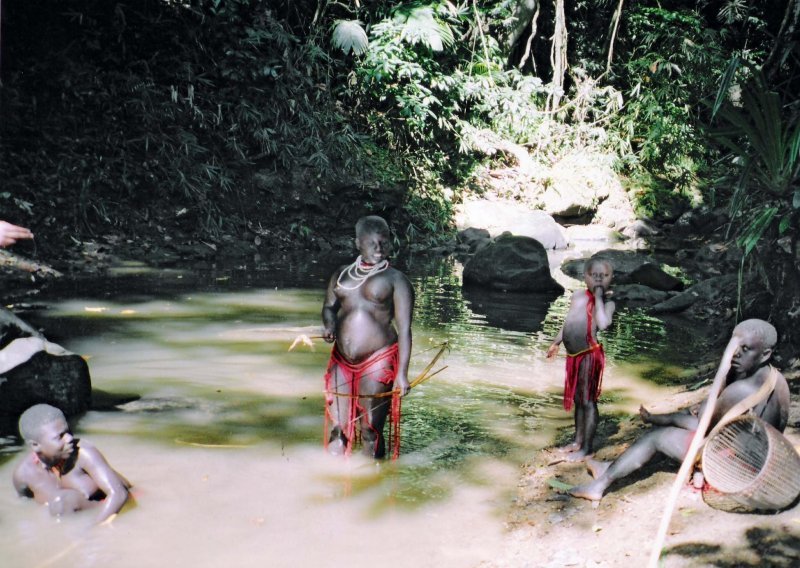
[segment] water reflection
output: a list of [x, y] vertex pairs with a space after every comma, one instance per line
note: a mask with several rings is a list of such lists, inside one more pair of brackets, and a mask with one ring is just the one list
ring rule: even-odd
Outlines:
[[[414, 321], [415, 348], [409, 375], [420, 372], [443, 340], [450, 343], [443, 373], [415, 388], [404, 403], [402, 457], [397, 464], [333, 460], [321, 452], [323, 412], [322, 377], [330, 348], [320, 341], [287, 351], [297, 334], [315, 335], [327, 276], [336, 263], [285, 263], [276, 268], [244, 270], [235, 267], [202, 273], [125, 271], [121, 276], [73, 289], [52, 290], [41, 300], [45, 307], [22, 315], [54, 340], [88, 358], [95, 388], [111, 393], [133, 393], [138, 396], [113, 411], [93, 410], [76, 423], [78, 433], [98, 444], [113, 465], [140, 487], [139, 506], [114, 524], [132, 538], [90, 538], [90, 546], [69, 551], [61, 559], [72, 565], [143, 566], [139, 549], [146, 541], [157, 556], [149, 565], [260, 566], [259, 557], [285, 558], [275, 566], [347, 560], [351, 566], [371, 565], [389, 550], [403, 557], [396, 565], [462, 566], [491, 556], [500, 542], [502, 512], [516, 481], [517, 467], [572, 421], [561, 409], [563, 362], [544, 362], [544, 350], [560, 326], [568, 305], [568, 293], [548, 302], [527, 297], [491, 296], [462, 291], [459, 264], [451, 259], [415, 260], [404, 264], [417, 293]], [[683, 365], [682, 352], [667, 346], [673, 335], [664, 322], [622, 306], [604, 340], [609, 358], [603, 411], [633, 410], [642, 399], [657, 396], [658, 388], [640, 379], [649, 369]], [[13, 511], [0, 544], [15, 566], [37, 565], [69, 545], [67, 528], [37, 553], [25, 547], [32, 530], [53, 533], [55, 525], [34, 506], [11, 496], [10, 464], [4, 462], [20, 449], [15, 438], [0, 439], [0, 510]], [[412, 522], [417, 543], [413, 551], [391, 539]], [[228, 544], [259, 539], [232, 551]], [[367, 539], [362, 533], [365, 521], [372, 527]]]

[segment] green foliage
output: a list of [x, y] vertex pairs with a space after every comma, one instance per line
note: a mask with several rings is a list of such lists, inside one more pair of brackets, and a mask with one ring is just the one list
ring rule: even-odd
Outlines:
[[[70, 10], [54, 0], [39, 8], [4, 13], [18, 37], [3, 38], [12, 45], [21, 45], [25, 32], [47, 38], [25, 58], [5, 58], [3, 150], [15, 157], [0, 166], [11, 188], [36, 208], [55, 198], [66, 203], [64, 223], [89, 230], [103, 224], [125, 225], [185, 209], [182, 222], [190, 231], [221, 232], [226, 219], [243, 223], [255, 216], [290, 223], [287, 211], [319, 196], [303, 194], [288, 200], [281, 186], [253, 186], [251, 172], [308, 169], [319, 177], [340, 171], [358, 175], [363, 137], [352, 128], [332, 95], [333, 60], [312, 41], [301, 42], [275, 14], [266, 0], [205, 0], [186, 6], [150, 0], [134, 5], [111, 4], [100, 1], [71, 3]], [[39, 87], [43, 76], [51, 82], [47, 90]], [[263, 203], [260, 211], [243, 203]]]
[[[629, 145], [607, 127], [622, 105], [622, 97], [614, 87], [598, 85], [583, 74], [576, 72], [578, 96], [558, 113], [546, 112], [547, 101], [554, 91], [539, 78], [506, 67], [506, 56], [496, 38], [486, 32], [485, 14], [478, 10], [458, 10], [448, 3], [434, 2], [402, 5], [370, 24], [369, 49], [355, 61], [355, 79], [346, 89], [346, 96], [361, 108], [368, 133], [408, 159], [411, 183], [407, 207], [414, 222], [408, 228], [413, 232], [425, 233], [447, 227], [453, 209], [440, 180], [448, 180], [453, 188], [463, 187], [471, 166], [456, 169], [456, 151], [473, 163], [484, 158], [484, 154], [472, 152], [481, 148], [480, 132], [488, 128], [494, 136], [528, 148], [533, 155], [546, 161], [553, 160], [577, 147], [590, 145], [627, 151]], [[455, 36], [473, 39], [456, 42]]]
[[481, 61], [474, 66], [472, 74], [460, 74], [459, 78], [463, 84], [462, 91], [465, 98], [471, 102], [473, 121], [479, 125], [482, 121], [500, 136], [521, 144], [534, 143], [548, 117], [542, 111], [549, 91], [539, 77], [526, 76], [514, 69], [506, 71], [483, 69], [485, 62]]
[[[628, 88], [627, 108], [618, 125], [621, 130], [627, 133], [634, 146], [637, 167], [650, 173], [650, 177], [661, 180], [656, 187], [670, 186], [678, 193], [688, 194], [697, 190], [697, 175], [707, 161], [705, 141], [702, 130], [697, 127], [698, 105], [713, 88], [722, 68], [722, 60], [717, 39], [703, 24], [701, 17], [696, 12], [648, 7], [637, 5], [628, 16], [628, 23], [623, 39], [630, 48], [630, 56], [621, 64], [620, 79]], [[645, 209], [651, 209], [654, 204], [645, 205]], [[649, 199], [657, 201], [656, 196], [650, 195]]]
[[[715, 104], [714, 109], [722, 125], [713, 130], [714, 138], [730, 152], [726, 162], [735, 166], [728, 169], [726, 179], [733, 191], [730, 203], [732, 223], [731, 228], [738, 236], [738, 241], [746, 256], [753, 251], [762, 237], [778, 218], [777, 233], [783, 233], [791, 228], [796, 231], [796, 221], [800, 207], [800, 118], [786, 112], [779, 94], [769, 89], [761, 72], [751, 72], [741, 78], [746, 82], [741, 91], [741, 97], [738, 101]], [[720, 91], [729, 93], [730, 81], [721, 83]]]
[[401, 7], [396, 13], [394, 20], [400, 24], [400, 39], [412, 45], [420, 44], [434, 51], [443, 51], [445, 47], [451, 47], [456, 41], [452, 30], [448, 24], [440, 19], [441, 15], [445, 15], [445, 11], [452, 13], [448, 4], [442, 3], [437, 5]]
[[[800, 178], [800, 120], [785, 120], [779, 94], [768, 89], [763, 78], [757, 74], [742, 90], [741, 102], [737, 105], [729, 104], [719, 108], [718, 116], [727, 125], [714, 131], [716, 138], [735, 156], [741, 159], [742, 172], [746, 174], [738, 177], [737, 194], [748, 188], [758, 193], [786, 199]], [[734, 199], [737, 206], [742, 199]]]
[[[377, 137], [383, 132], [391, 131], [393, 136], [400, 137], [401, 144], [416, 143], [434, 143], [443, 131], [452, 130], [454, 117], [458, 107], [458, 95], [455, 82], [432, 54], [452, 44], [452, 32], [448, 24], [434, 16], [444, 17], [449, 14], [442, 10], [435, 12], [430, 5], [398, 9], [393, 16], [372, 25], [370, 48], [356, 69], [359, 80], [354, 96], [366, 98], [372, 104], [368, 119]], [[387, 139], [391, 144], [395, 140]]]
[[[800, 193], [797, 176], [800, 128], [768, 90], [744, 94], [741, 108], [722, 102], [745, 77], [737, 63], [724, 67], [732, 53], [743, 61], [763, 60], [769, 50], [772, 18], [760, 5], [725, 1], [718, 10], [690, 10], [684, 2], [626, 2], [609, 75], [604, 75], [607, 21], [616, 4], [578, 2], [566, 8], [570, 29], [568, 93], [557, 93], [549, 82], [549, 39], [553, 25], [553, 7], [544, 3], [525, 69], [509, 64], [520, 60], [503, 44], [515, 3], [496, 0], [457, 4], [444, 0], [426, 0], [403, 3], [251, 0], [141, 1], [125, 4], [91, 0], [41, 0], [36, 3], [12, 3], [4, 13], [4, 34], [0, 176], [5, 180], [0, 205], [32, 217], [42, 210], [55, 211], [55, 225], [92, 231], [103, 225], [124, 225], [172, 215], [189, 231], [219, 232], [252, 219], [278, 224], [292, 236], [308, 237], [309, 215], [331, 215], [332, 209], [353, 211], [353, 204], [380, 210], [399, 186], [409, 235], [444, 235], [451, 229], [452, 205], [486, 150], [475, 143], [476, 133], [516, 145], [544, 164], [580, 148], [613, 152], [637, 182], [638, 211], [654, 217], [675, 204], [698, 202], [707, 174], [707, 133], [697, 126], [719, 81], [724, 85], [711, 111], [727, 124], [725, 147], [736, 156], [732, 206], [745, 248], [765, 231], [790, 232], [796, 224]], [[711, 16], [727, 23], [718, 33], [704, 18]], [[548, 108], [556, 93], [564, 104]]]

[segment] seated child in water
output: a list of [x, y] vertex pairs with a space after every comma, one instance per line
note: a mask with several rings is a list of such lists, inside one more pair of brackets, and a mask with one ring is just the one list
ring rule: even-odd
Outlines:
[[100, 508], [95, 522], [101, 523], [116, 516], [128, 499], [130, 483], [109, 465], [98, 449], [84, 441], [79, 447], [79, 440], [73, 437], [64, 415], [58, 408], [45, 404], [37, 404], [24, 411], [19, 421], [20, 435], [33, 451], [24, 458], [13, 473], [13, 484], [19, 495], [31, 497], [40, 503], [47, 504], [51, 515], [60, 515], [90, 508]]
[[566, 452], [568, 461], [581, 461], [593, 453], [593, 442], [599, 418], [597, 404], [601, 391], [601, 383], [605, 362], [603, 347], [597, 340], [597, 330], [604, 330], [610, 325], [615, 308], [614, 302], [606, 299], [612, 293], [608, 291], [613, 275], [613, 267], [609, 261], [599, 258], [593, 258], [586, 261], [584, 271], [585, 290], [575, 291], [572, 296], [569, 309], [562, 327], [547, 352], [547, 359], [554, 359], [561, 343], [564, 342], [567, 352], [564, 404], [565, 410], [569, 411], [574, 403], [575, 438], [573, 442], [559, 450]]

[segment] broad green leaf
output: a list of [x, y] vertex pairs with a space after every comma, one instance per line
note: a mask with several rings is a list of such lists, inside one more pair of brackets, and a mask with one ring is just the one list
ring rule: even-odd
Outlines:
[[734, 56], [730, 61], [722, 78], [712, 110], [712, 120], [726, 99], [729, 90], [740, 64], [739, 56]]

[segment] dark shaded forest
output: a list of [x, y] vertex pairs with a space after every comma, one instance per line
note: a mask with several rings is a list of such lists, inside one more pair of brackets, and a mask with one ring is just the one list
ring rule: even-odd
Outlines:
[[468, 193], [485, 191], [480, 168], [510, 163], [509, 153], [481, 151], [487, 136], [526, 150], [533, 162], [547, 164], [570, 152], [587, 149], [610, 157], [641, 218], [673, 218], [692, 208], [717, 208], [726, 211], [725, 239], [742, 252], [742, 316], [770, 318], [792, 344], [799, 344], [800, 295], [797, 236], [800, 205], [800, 75], [798, 39], [799, 1], [522, 0], [387, 3], [371, 1], [163, 0], [2, 0], [0, 39], [0, 180], [1, 217], [32, 228], [42, 257], [52, 262], [68, 254], [71, 243], [111, 235], [138, 242], [164, 237], [218, 243], [231, 238], [271, 248], [326, 250], [332, 239], [350, 234], [354, 219], [369, 211], [389, 218], [401, 242], [434, 243], [453, 235], [453, 207]]

